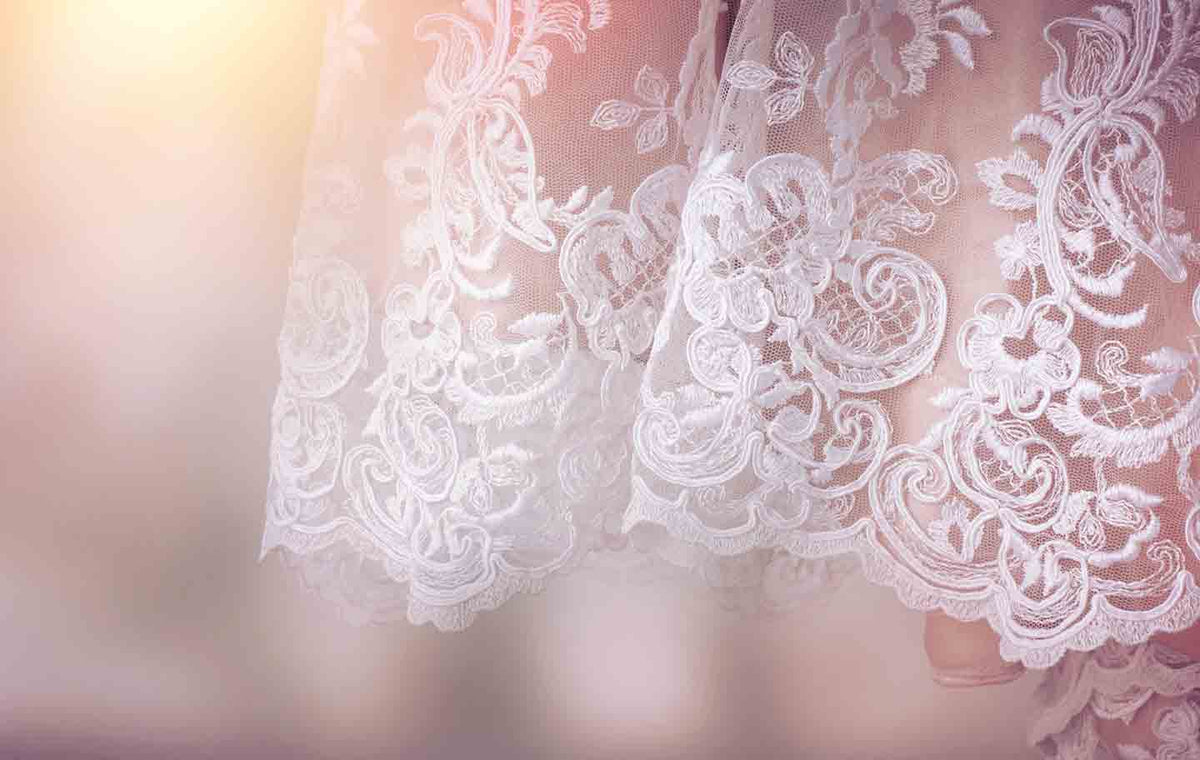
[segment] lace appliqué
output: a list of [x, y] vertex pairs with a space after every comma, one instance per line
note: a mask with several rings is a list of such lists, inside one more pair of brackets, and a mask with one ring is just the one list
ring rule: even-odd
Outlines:
[[[932, 501], [946, 490], [945, 467], [933, 454], [893, 444], [889, 414], [872, 394], [900, 387], [931, 368], [947, 324], [947, 293], [941, 277], [928, 263], [897, 244], [904, 238], [925, 234], [935, 222], [933, 208], [950, 202], [957, 190], [957, 175], [945, 157], [913, 148], [863, 160], [859, 143], [875, 118], [893, 118], [898, 97], [922, 93], [941, 38], [948, 40], [960, 62], [974, 64], [963, 34], [984, 35], [989, 31], [980, 14], [965, 5], [934, 12], [931, 3], [850, 4], [825, 50], [825, 65], [813, 79], [814, 58], [804, 42], [785, 30], [769, 48], [743, 36], [743, 50], [757, 50], [764, 60], [744, 57], [727, 68], [731, 110], [758, 101], [765, 113], [764, 128], [784, 124], [804, 108], [809, 91], [824, 114], [833, 160], [832, 169], [804, 153], [775, 153], [750, 162], [745, 131], [710, 149], [688, 194], [682, 221], [683, 242], [663, 320], [656, 334], [634, 430], [633, 493], [624, 525], [661, 524], [682, 539], [731, 556], [762, 546], [781, 546], [798, 556], [817, 557], [859, 550], [874, 578], [901, 584], [872, 530], [904, 500], [890, 478], [908, 479], [907, 455], [927, 456], [942, 475], [913, 473]], [[915, 29], [914, 36], [898, 49], [893, 44], [896, 28]], [[746, 8], [745, 29], [755, 29], [758, 6]]]
[[[1030, 733], [1031, 740], [1049, 760], [1187, 760], [1200, 757], [1200, 665], [1158, 643], [1153, 642], [1131, 647], [1110, 643], [1090, 653], [1071, 653], [1046, 673], [1038, 690], [1043, 709]], [[1106, 741], [1098, 727], [1098, 721], [1118, 721], [1126, 726], [1145, 713], [1150, 715], [1149, 728], [1157, 744], [1146, 746]]]
[[[1197, 250], [1174, 199], [1161, 132], [1193, 117], [1200, 90], [1200, 4], [1194, 0], [1125, 0], [1050, 23], [1043, 32], [1056, 64], [1042, 86], [1042, 109], [1016, 122], [1014, 151], [977, 166], [993, 206], [1014, 215], [1013, 229], [996, 241], [997, 271], [1010, 291], [983, 296], [954, 336], [946, 336], [952, 292], [932, 264], [912, 251], [958, 192], [959, 175], [946, 157], [914, 145], [870, 155], [871, 137], [928, 88], [938, 59], [971, 69], [990, 26], [970, 4], [948, 0], [850, 1], [820, 50], [800, 29], [777, 29], [770, 0], [741, 2], [723, 78], [715, 77], [719, 1], [699, 3], [694, 33], [678, 66], [640, 64], [585, 107], [579, 127], [623, 148], [641, 170], [624, 194], [584, 185], [552, 197], [529, 108], [551, 88], [554, 57], [581, 56], [621, 15], [604, 0], [466, 0], [462, 14], [432, 14], [416, 24], [416, 40], [436, 46], [423, 108], [404, 122], [404, 141], [380, 167], [406, 219], [382, 298], [368, 291], [354, 233], [363, 195], [352, 170], [331, 161], [310, 170], [280, 345], [282, 380], [275, 405], [265, 550], [278, 545], [305, 556], [315, 583], [358, 578], [372, 607], [452, 629], [597, 551], [643, 545], [724, 579], [822, 576], [803, 563], [857, 551], [870, 578], [894, 586], [907, 605], [989, 622], [1001, 634], [1003, 655], [1036, 667], [1115, 638], [1129, 644], [1200, 618], [1200, 595], [1190, 570], [1200, 556], [1200, 489], [1194, 479], [1200, 424], [1200, 346], [1164, 344], [1139, 357], [1129, 346], [1154, 313], [1126, 297], [1140, 286], [1177, 287]], [[360, 18], [364, 3], [350, 0], [332, 18], [319, 139], [346, 139], [338, 92], [360, 81], [380, 40]], [[939, 421], [907, 442], [886, 403], [933, 369], [939, 355], [962, 365], [966, 382], [936, 394]], [[769, 150], [812, 116], [829, 153]], [[513, 314], [522, 287], [550, 296]], [[1152, 486], [1136, 471], [1160, 466], [1175, 476]]]
[[[963, 520], [972, 531], [997, 530], [999, 550], [970, 553], [981, 589], [986, 583], [997, 603], [985, 611], [1004, 638], [1003, 653], [1032, 665], [1053, 663], [1066, 647], [1090, 649], [1111, 636], [1132, 644], [1159, 630], [1186, 627], [1200, 614], [1200, 601], [1186, 562], [1195, 560], [1196, 507], [1191, 507], [1185, 543], [1166, 534], [1161, 516], [1165, 495], [1136, 486], [1134, 469], [1175, 457], [1179, 492], [1194, 504], [1197, 493], [1188, 469], [1195, 450], [1197, 351], [1164, 346], [1135, 361], [1119, 335], [1144, 323], [1150, 305], [1127, 311], [1117, 307], [1141, 260], [1148, 259], [1169, 283], [1185, 278], [1184, 259], [1197, 251], [1191, 235], [1178, 231], [1183, 215], [1171, 208], [1166, 162], [1154, 136], [1171, 115], [1184, 122], [1193, 116], [1200, 87], [1199, 4], [1182, 0], [1152, 0], [1095, 7], [1093, 18], [1061, 18], [1048, 24], [1043, 33], [1058, 62], [1042, 86], [1042, 111], [1019, 120], [1012, 137], [1038, 148], [1017, 147], [1009, 157], [985, 160], [977, 167], [993, 204], [1017, 215], [1016, 230], [995, 243], [1003, 274], [1029, 296], [997, 294], [984, 297], [958, 335], [958, 358], [970, 372], [969, 388], [944, 392], [941, 401], [951, 412], [932, 447], [942, 453], [957, 491], [969, 497]], [[1084, 344], [1077, 322], [1112, 339]], [[931, 566], [921, 574], [934, 584], [949, 582], [949, 576]], [[1068, 468], [1069, 457], [1094, 463], [1091, 468]], [[1047, 439], [1047, 423], [1067, 445]]]

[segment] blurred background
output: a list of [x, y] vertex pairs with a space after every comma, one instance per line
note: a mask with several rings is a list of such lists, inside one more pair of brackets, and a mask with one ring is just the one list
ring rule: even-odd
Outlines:
[[278, 375], [275, 350], [306, 141], [314, 108], [325, 8], [315, 0], [3, 0], [0, 4], [0, 249], [8, 263], [0, 289], [0, 758], [714, 758], [1021, 758], [1035, 677], [1001, 687], [955, 692], [932, 685], [921, 648], [922, 617], [903, 609], [890, 592], [853, 578], [834, 597], [788, 615], [757, 619], [720, 611], [710, 599], [667, 588], [610, 585], [587, 577], [560, 580], [542, 596], [518, 598], [459, 635], [408, 626], [353, 628], [274, 560], [256, 563], [267, 467], [269, 409]]

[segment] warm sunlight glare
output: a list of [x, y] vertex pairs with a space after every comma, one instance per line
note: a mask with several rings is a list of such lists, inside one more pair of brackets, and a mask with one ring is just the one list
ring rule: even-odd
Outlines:
[[85, 55], [93, 62], [105, 68], [159, 68], [196, 63], [213, 42], [232, 29], [253, 4], [233, 0], [97, 0], [71, 6], [69, 22]]
[[237, 9], [240, 3], [229, 0], [102, 0], [90, 4], [90, 9], [100, 23], [107, 23], [110, 28], [105, 30], [116, 34], [145, 34], [170, 37], [211, 22], [213, 16]]

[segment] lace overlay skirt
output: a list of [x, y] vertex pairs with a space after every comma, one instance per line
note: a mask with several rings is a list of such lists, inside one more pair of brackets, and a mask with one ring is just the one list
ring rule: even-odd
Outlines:
[[1043, 707], [1031, 731], [1031, 739], [1049, 760], [1197, 760], [1200, 756], [1200, 663], [1156, 641], [1130, 647], [1109, 643], [1089, 653], [1071, 653], [1044, 674], [1038, 694]]

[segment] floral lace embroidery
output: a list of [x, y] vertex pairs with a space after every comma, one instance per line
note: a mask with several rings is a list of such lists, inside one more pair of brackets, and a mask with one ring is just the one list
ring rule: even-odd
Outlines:
[[[264, 550], [280, 544], [304, 558], [306, 575], [330, 594], [392, 615], [397, 584], [408, 584], [407, 616], [456, 629], [517, 591], [537, 590], [548, 573], [580, 560], [587, 550], [613, 541], [596, 491], [618, 483], [629, 454], [615, 396], [630, 397], [662, 305], [662, 288], [691, 171], [686, 164], [669, 164], [645, 178], [624, 211], [613, 207], [612, 190], [581, 187], [562, 202], [545, 196], [531, 129], [522, 113], [524, 102], [544, 94], [556, 44], [582, 55], [589, 33], [605, 29], [613, 19], [608, 0], [467, 0], [464, 15], [431, 14], [416, 24], [416, 39], [436, 44], [435, 61], [424, 83], [429, 106], [407, 120], [408, 144], [385, 161], [384, 172], [400, 201], [425, 206], [402, 233], [404, 266], [427, 275], [390, 286], [376, 339], [384, 363], [370, 382], [355, 385], [368, 360], [370, 311], [366, 286], [352, 264], [330, 253], [347, 242], [344, 219], [356, 209], [322, 204], [319, 188], [310, 188], [280, 345], [283, 379], [273, 418], [272, 475]], [[712, 72], [718, 2], [705, 2], [674, 88], [660, 71], [643, 66], [633, 88], [642, 105], [611, 101], [598, 105], [592, 125], [605, 129], [628, 126], [644, 112], [648, 117], [637, 132], [637, 152], [651, 154], [666, 146], [669, 125], [693, 161], [706, 131], [715, 84]], [[533, 312], [504, 323], [486, 309], [465, 320], [455, 305], [469, 299], [485, 305], [508, 297], [517, 284], [510, 275], [493, 276], [504, 250], [560, 258], [562, 311]], [[365, 48], [379, 41], [361, 19], [363, 0], [350, 0], [331, 16], [321, 122], [338, 122], [336, 93], [346, 72], [362, 74]], [[786, 573], [784, 561], [761, 554], [729, 572]], [[369, 585], [365, 590], [342, 587], [339, 575]], [[357, 415], [367, 421], [360, 431], [347, 427]]]
[[[1155, 641], [1129, 648], [1111, 642], [1090, 653], [1071, 653], [1045, 674], [1038, 693], [1044, 706], [1030, 734], [1031, 741], [1053, 760], [1095, 760], [1100, 757], [1115, 760], [1183, 760], [1200, 757], [1200, 665]], [[1127, 725], [1145, 711], [1153, 711], [1150, 729], [1158, 744], [1151, 749], [1124, 743], [1113, 745], [1103, 739], [1097, 728], [1097, 721], [1120, 721]]]
[[[978, 167], [993, 204], [1017, 215], [1016, 230], [996, 242], [1004, 275], [1027, 289], [1028, 297], [999, 294], [984, 297], [958, 335], [958, 357], [970, 371], [969, 388], [943, 395], [951, 414], [933, 447], [941, 450], [958, 491], [970, 497], [962, 519], [972, 531], [999, 530], [1001, 548], [988, 556], [977, 550], [968, 554], [1002, 603], [988, 612], [1005, 638], [1006, 655], [1025, 657], [1030, 664], [1053, 662], [1065, 644], [1088, 649], [1110, 635], [1129, 643], [1190, 623], [1200, 610], [1184, 550], [1195, 556], [1196, 507], [1191, 507], [1186, 545], [1163, 533], [1164, 493], [1149, 493], [1124, 472], [1176, 455], [1179, 492], [1194, 503], [1197, 492], [1188, 471], [1196, 441], [1196, 350], [1163, 346], [1134, 363], [1120, 334], [1144, 323], [1150, 305], [1129, 311], [1117, 308], [1143, 256], [1172, 283], [1185, 279], [1184, 259], [1198, 251], [1189, 233], [1178, 232], [1183, 216], [1167, 204], [1171, 194], [1164, 157], [1154, 138], [1171, 113], [1182, 122], [1192, 118], [1200, 88], [1200, 4], [1183, 0], [1153, 1], [1095, 7], [1094, 18], [1060, 18], [1047, 25], [1043, 34], [1058, 60], [1055, 71], [1042, 83], [1042, 111], [1017, 122], [1013, 140], [1041, 141], [1044, 160], [1019, 147], [1008, 158], [983, 161]], [[1087, 350], [1074, 326], [1084, 319], [1092, 332], [1112, 337]], [[1069, 443], [1065, 449], [1046, 438], [1046, 422]], [[1068, 469], [1071, 456], [1089, 459], [1093, 467]]]
[[[977, 36], [990, 32], [979, 13], [968, 7], [916, 2], [893, 4], [850, 3], [825, 51], [825, 66], [809, 85], [812, 56], [802, 41], [785, 31], [770, 49], [757, 47], [774, 64], [743, 57], [728, 68], [726, 80], [739, 99], [731, 98], [730, 109], [756, 96], [766, 113], [765, 125], [781, 124], [798, 114], [810, 87], [824, 113], [834, 160], [831, 171], [806, 154], [776, 152], [743, 168], [744, 142], [729, 151], [713, 151], [693, 182], [683, 213], [683, 243], [666, 314], [656, 335], [633, 433], [635, 452], [633, 496], [624, 525], [663, 524], [677, 536], [721, 554], [737, 554], [758, 546], [783, 546], [797, 555], [818, 557], [859, 549], [877, 580], [889, 571], [872, 530], [872, 509], [892, 510], [903, 501], [887, 482], [911, 447], [892, 446], [888, 413], [871, 394], [899, 387], [930, 369], [947, 325], [947, 294], [941, 278], [929, 264], [895, 244], [900, 238], [928, 233], [935, 220], [932, 208], [948, 203], [957, 192], [957, 176], [945, 157], [914, 148], [863, 160], [858, 146], [874, 119], [895, 117], [897, 97], [923, 92], [939, 38], [967, 41], [948, 25]], [[916, 35], [897, 50], [892, 40], [903, 19]], [[960, 49], [954, 56], [967, 65], [974, 60]]]
[[[1155, 134], [1168, 116], [1190, 119], [1200, 90], [1199, 3], [1155, 0], [1096, 8], [1096, 19], [1059, 18], [1044, 29], [1059, 64], [1042, 88], [1043, 113], [1024, 118], [1014, 128], [1014, 139], [1036, 138], [1049, 146], [1045, 164], [1024, 149], [978, 166], [995, 205], [1020, 215], [1015, 232], [996, 242], [1005, 278], [1021, 282], [1029, 295], [995, 294], [982, 298], [957, 335], [958, 358], [970, 374], [967, 388], [946, 388], [933, 400], [948, 413], [917, 446], [891, 444], [889, 419], [877, 401], [857, 395], [894, 388], [929, 368], [945, 325], [945, 295], [939, 278], [923, 261], [877, 240], [929, 229], [912, 223], [923, 202], [943, 202], [953, 194], [954, 174], [937, 156], [913, 150], [863, 163], [857, 148], [875, 118], [891, 118], [895, 93], [923, 89], [929, 56], [902, 58], [909, 78], [887, 65], [888, 37], [877, 32], [889, 11], [850, 3], [813, 87], [825, 114], [835, 161], [830, 174], [807, 156], [776, 153], [736, 177], [717, 160], [695, 181], [684, 214], [685, 252], [674, 320], [696, 325], [674, 345], [655, 342], [667, 370], [683, 356], [696, 382], [662, 392], [646, 391], [635, 429], [635, 492], [625, 523], [655, 522], [718, 553], [736, 553], [758, 545], [782, 545], [800, 556], [822, 556], [854, 548], [864, 555], [870, 576], [897, 587], [906, 603], [967, 619], [986, 617], [1002, 636], [1002, 653], [1032, 666], [1052, 664], [1069, 648], [1090, 649], [1112, 636], [1129, 643], [1188, 625], [1200, 615], [1200, 599], [1187, 564], [1200, 545], [1200, 507], [1191, 507], [1182, 541], [1163, 534], [1164, 494], [1149, 492], [1120, 472], [1176, 454], [1179, 493], [1196, 503], [1190, 461], [1197, 445], [1195, 352], [1165, 346], [1145, 357], [1146, 371], [1132, 368], [1123, 342], [1109, 339], [1094, 349], [1095, 374], [1086, 367], [1075, 327], [1081, 319], [1109, 333], [1140, 326], [1149, 307], [1123, 312], [1106, 305], [1121, 297], [1142, 255], [1172, 282], [1184, 279], [1183, 259], [1197, 248], [1166, 201], [1172, 194]], [[774, 65], [743, 61], [733, 65], [731, 87], [766, 93], [767, 123], [780, 123], [782, 93], [807, 70], [807, 52], [792, 40], [778, 41]], [[872, 226], [870, 199], [860, 188], [881, 162], [887, 173], [916, 179], [891, 187], [905, 213]], [[927, 4], [900, 5], [918, 35], [904, 50], [926, 50], [934, 35]], [[870, 502], [827, 512], [829, 499], [855, 498], [865, 492]], [[916, 515], [942, 504], [943, 519], [924, 529]], [[966, 28], [987, 29], [971, 10], [952, 17]], [[1083, 473], [1069, 468], [1067, 456], [1092, 460]], [[1066, 452], [1046, 435], [1049, 427], [1071, 442]], [[835, 530], [814, 530], [813, 516], [834, 520]], [[889, 86], [881, 98], [871, 92], [879, 77]]]
[[[563, 199], [550, 197], [525, 108], [547, 91], [555, 55], [577, 55], [616, 18], [607, 0], [466, 0], [463, 15], [433, 14], [417, 23], [416, 39], [437, 46], [423, 109], [406, 121], [407, 142], [381, 168], [398, 200], [415, 206], [386, 296], [372, 300], [351, 251], [361, 195], [353, 176], [331, 164], [311, 172], [280, 344], [282, 378], [273, 416], [272, 475], [264, 549], [279, 545], [310, 558], [314, 578], [364, 578], [368, 604], [452, 629], [600, 549], [666, 533], [712, 552], [715, 566], [773, 567], [857, 551], [873, 579], [893, 585], [910, 606], [988, 620], [1002, 635], [1004, 653], [1036, 667], [1113, 637], [1129, 643], [1200, 617], [1200, 596], [1187, 565], [1200, 555], [1200, 500], [1191, 470], [1200, 432], [1196, 347], [1165, 346], [1133, 359], [1122, 333], [1146, 323], [1150, 307], [1124, 308], [1122, 298], [1150, 270], [1177, 284], [1197, 249], [1176, 208], [1158, 132], [1193, 116], [1200, 89], [1200, 4], [1192, 0], [1128, 0], [1049, 23], [1044, 36], [1058, 63], [1042, 87], [1042, 111], [1019, 120], [1012, 134], [1023, 146], [977, 167], [994, 205], [1017, 218], [994, 248], [1012, 292], [984, 296], [951, 342], [946, 340], [949, 295], [939, 272], [909, 248], [957, 193], [959, 177], [946, 157], [914, 147], [862, 157], [866, 136], [923, 91], [944, 49], [958, 66], [975, 67], [972, 39], [991, 34], [980, 12], [955, 0], [849, 0], [819, 59], [795, 30], [774, 33], [770, 0], [743, 1], [722, 80], [714, 76], [720, 2], [703, 2], [677, 77], [645, 64], [625, 87], [589, 109], [596, 132], [630, 130], [629, 153], [653, 164], [624, 203], [608, 188], [580, 187]], [[969, 380], [933, 399], [945, 415], [918, 444], [898, 443], [882, 396], [930, 372], [943, 346], [952, 344]], [[339, 91], [362, 72], [377, 37], [359, 18], [364, 2], [349, 0], [331, 20], [319, 131], [337, 135]], [[556, 303], [511, 317], [493, 308], [525, 285], [505, 261], [515, 255], [557, 264]], [[821, 109], [831, 157], [765, 150], [772, 131], [792, 126], [812, 107]], [[1127, 471], [1162, 461], [1176, 466], [1178, 493], [1152, 492]], [[1180, 535], [1166, 533], [1161, 514], [1184, 497], [1189, 512]], [[1106, 339], [1081, 341], [1083, 325]]]

